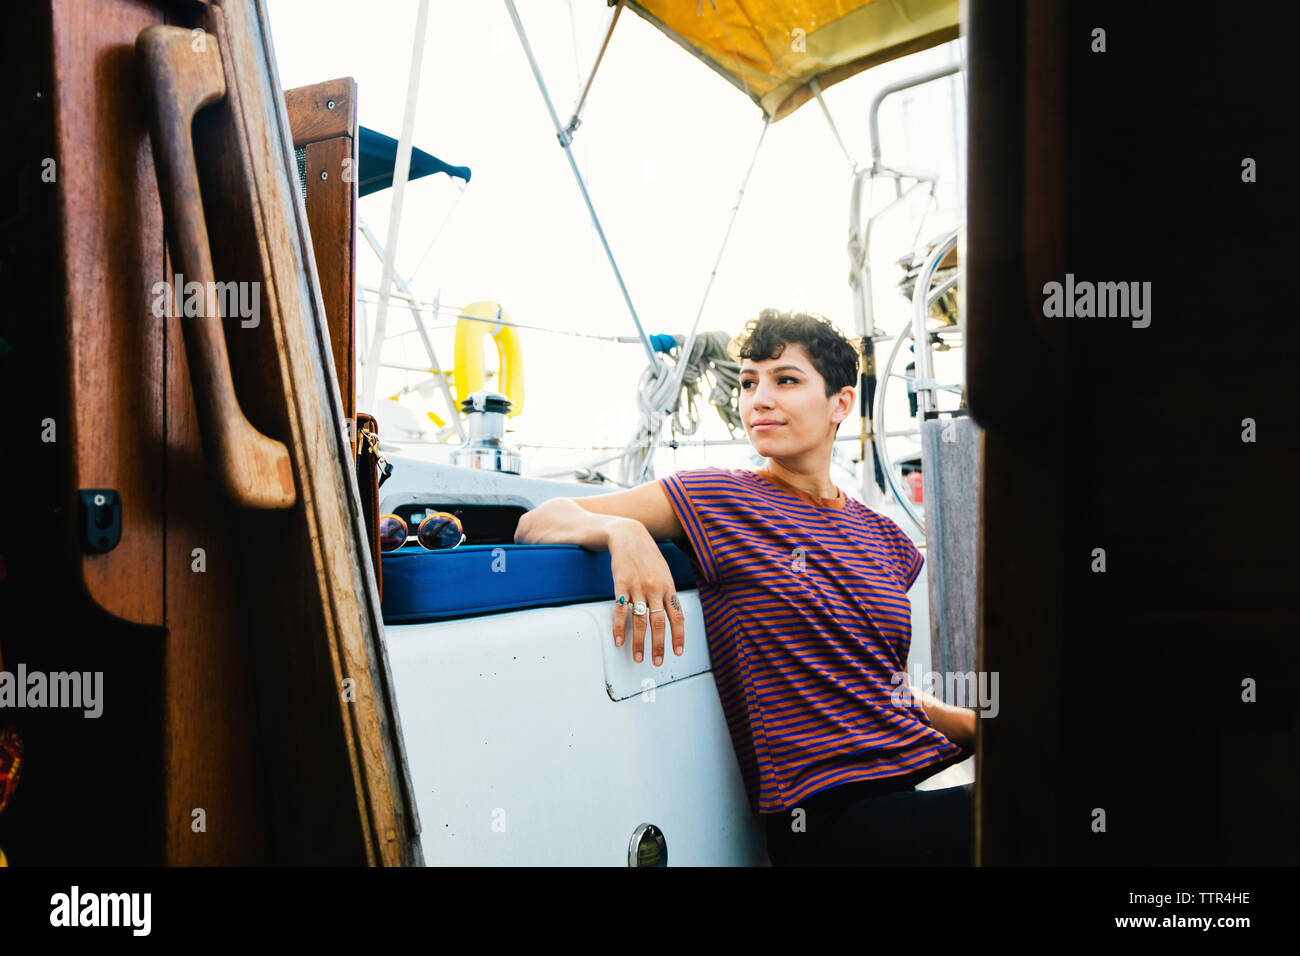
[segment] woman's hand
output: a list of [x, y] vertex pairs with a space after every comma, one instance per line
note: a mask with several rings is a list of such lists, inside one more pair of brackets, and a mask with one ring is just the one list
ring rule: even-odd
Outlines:
[[638, 663], [643, 657], [646, 620], [648, 616], [652, 639], [653, 665], [660, 666], [663, 660], [666, 630], [671, 627], [675, 655], [680, 656], [684, 653], [684, 618], [670, 569], [658, 545], [641, 522], [630, 519], [610, 527], [608, 545], [616, 594], [627, 595], [629, 603], [623, 606], [615, 605], [613, 632], [616, 646], [624, 644], [626, 619], [632, 604], [642, 600], [649, 608], [646, 616], [633, 616], [633, 657]]
[[932, 695], [920, 691], [915, 688], [909, 688], [919, 702], [933, 726], [956, 744], [968, 755], [975, 753], [976, 727], [976, 713], [973, 709], [953, 706], [945, 703]]

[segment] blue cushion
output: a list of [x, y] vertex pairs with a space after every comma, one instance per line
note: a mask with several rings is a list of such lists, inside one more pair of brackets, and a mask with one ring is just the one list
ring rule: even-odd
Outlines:
[[[529, 608], [615, 599], [609, 552], [589, 551], [576, 544], [510, 544], [467, 546], [437, 552], [411, 546], [382, 554], [383, 582], [382, 612], [386, 623], [433, 621]], [[679, 591], [696, 586], [689, 558], [671, 542], [658, 542]]]

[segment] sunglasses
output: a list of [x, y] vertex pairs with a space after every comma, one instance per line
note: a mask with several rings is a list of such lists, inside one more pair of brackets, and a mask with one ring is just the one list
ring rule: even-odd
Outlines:
[[380, 551], [385, 552], [394, 551], [415, 540], [424, 548], [432, 551], [456, 548], [467, 539], [461, 522], [455, 515], [443, 512], [434, 512], [427, 515], [421, 522], [414, 536], [409, 536], [408, 523], [396, 514], [381, 515], [379, 524]]

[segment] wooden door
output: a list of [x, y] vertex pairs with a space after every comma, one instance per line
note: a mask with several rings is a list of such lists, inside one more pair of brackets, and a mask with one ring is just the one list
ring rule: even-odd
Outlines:
[[[1055, 0], [971, 3], [967, 357], [970, 408], [985, 432], [980, 529], [980, 669], [1000, 674], [1000, 709], [995, 719], [977, 721], [976, 850], [980, 864], [1154, 866], [1295, 864], [1299, 850], [1293, 798], [1300, 781], [1300, 733], [1290, 676], [1300, 662], [1295, 582], [1300, 576], [1300, 512], [1289, 500], [1300, 469], [1300, 428], [1290, 410], [1300, 337], [1282, 296], [1295, 248], [1296, 179], [1290, 174], [1289, 75], [1287, 40], [1226, 8], [1177, 12], [1160, 5], [1087, 6]], [[1137, 283], [1145, 304], [1121, 314], [1055, 314], [1046, 306], [1047, 283]], [[1246, 158], [1271, 175], [1247, 178]]]
[[[6, 449], [45, 471], [42, 484], [5, 469], [5, 491], [32, 506], [3, 525], [3, 609], [32, 611], [33, 626], [2, 631], [6, 666], [102, 671], [105, 713], [95, 721], [54, 710], [19, 714], [28, 745], [23, 786], [0, 822], [0, 838], [12, 863], [419, 863], [418, 831], [383, 643], [378, 597], [366, 548], [342, 391], [303, 203], [298, 194], [291, 135], [262, 3], [246, 0], [209, 3], [53, 0], [20, 13], [37, 43], [12, 48], [8, 73], [44, 94], [29, 110], [33, 135], [14, 161], [20, 172], [48, 154], [59, 170], [50, 184], [28, 177], [16, 218], [32, 239], [10, 259], [29, 274], [5, 274], [5, 287], [42, 316], [38, 327], [5, 323], [6, 340], [30, 363], [6, 382], [26, 408]], [[201, 259], [202, 244], [215, 279], [245, 296], [220, 319], [159, 308], [160, 283]], [[96, 552], [82, 540], [78, 491], [109, 488], [121, 500], [119, 542]], [[199, 200], [187, 206], [176, 168], [189, 127]], [[182, 117], [190, 73], [218, 83], [188, 125]], [[40, 441], [40, 424], [53, 419], [59, 440]]]

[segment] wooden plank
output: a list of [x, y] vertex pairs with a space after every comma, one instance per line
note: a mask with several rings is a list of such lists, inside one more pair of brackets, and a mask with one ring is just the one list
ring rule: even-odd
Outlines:
[[355, 255], [358, 148], [356, 136], [356, 88], [352, 78], [342, 78], [284, 92], [295, 147], [305, 147], [306, 156], [304, 189], [306, 211], [334, 360], [334, 370], [346, 419], [352, 420], [355, 413]]
[[[165, 731], [163, 740], [165, 861], [168, 865], [256, 865], [271, 862], [260, 794], [259, 737], [251, 675], [252, 661], [242, 628], [248, 611], [239, 588], [240, 553], [230, 529], [234, 516], [205, 459], [180, 322], [194, 320], [170, 316], [167, 322], [167, 457], [165, 507], [168, 549], [166, 557]], [[202, 810], [203, 829], [196, 830], [195, 810]]]
[[352, 78], [345, 77], [283, 91], [294, 145], [303, 146], [314, 142], [341, 137], [357, 138], [356, 85]]
[[1043, 158], [1060, 157], [1065, 112], [1046, 56], [1063, 47], [1059, 4], [973, 0], [970, 39], [969, 192], [967, 258], [970, 280], [965, 291], [968, 397], [974, 419], [984, 429], [979, 522], [978, 669], [999, 674], [998, 718], [977, 720], [975, 808], [975, 865], [1048, 865], [1062, 862], [1061, 810], [1068, 799], [1060, 686], [1065, 637], [1063, 626], [1065, 532], [1057, 464], [1067, 428], [1044, 417], [1060, 414], [1052, 402], [1024, 400], [1045, 395], [1043, 381], [1060, 381], [1059, 331], [1045, 330], [1032, 313], [1033, 291], [1063, 259], [1064, 216], [1038, 216], [1038, 212], [1062, 209], [1059, 167], [1041, 168]]
[[59, 208], [66, 279], [64, 307], [71, 336], [68, 377], [71, 428], [64, 432], [75, 445], [67, 509], [76, 520], [78, 488], [113, 488], [122, 496], [121, 542], [107, 554], [79, 554], [80, 574], [90, 599], [114, 616], [146, 625], [163, 623], [162, 451], [165, 439], [162, 321], [153, 315], [154, 284], [163, 278], [163, 225], [144, 106], [140, 97], [133, 45], [140, 29], [163, 20], [155, 5], [141, 0], [88, 5], [78, 0], [52, 0], [53, 56], [57, 92], [56, 135]]
[[1059, 682], [1062, 678], [1065, 531], [1051, 438], [1045, 434], [1041, 443], [1018, 441], [995, 429], [983, 432], [979, 526], [979, 591], [978, 668], [998, 675], [998, 713], [996, 719], [976, 719], [975, 862], [977, 866], [1061, 864], [1061, 809], [1068, 800], [1067, 753], [1061, 744], [1064, 726]]
[[[979, 721], [976, 802], [978, 863], [997, 865], [1146, 866], [1295, 865], [1297, 696], [1287, 678], [1300, 664], [1294, 594], [1300, 513], [1278, 494], [1300, 470], [1300, 426], [1288, 411], [1300, 343], [1295, 323], [1277, 323], [1278, 285], [1261, 263], [1288, 263], [1295, 241], [1296, 180], [1286, 175], [1242, 181], [1243, 155], [1257, 160], [1259, 170], [1285, 168], [1293, 136], [1282, 120], [1290, 87], [1284, 35], [1265, 35], [1229, 12], [1210, 20], [1215, 42], [1190, 64], [1183, 55], [1207, 24], [1139, 4], [1124, 9], [1123, 41], [1147, 56], [1124, 56], [1117, 41], [1105, 57], [1089, 48], [1096, 14], [1064, 0], [973, 0], [970, 38], [969, 373], [971, 410], [985, 429], [980, 668], [1000, 673], [1001, 707], [997, 719]], [[1145, 307], [1103, 317], [1044, 314], [1044, 285], [1069, 273], [1086, 282], [1117, 281], [1144, 286]], [[1179, 150], [1189, 130], [1215, 130], [1210, 148]], [[1158, 177], [1127, 176], [1134, 156], [1155, 159]], [[1225, 327], [1246, 358], [1225, 347]]]
[[[232, 362], [240, 365], [239, 381], [259, 383], [240, 392], [251, 422], [289, 445], [300, 487], [300, 506], [281, 514], [244, 514], [239, 521], [245, 555], [245, 597], [260, 613], [249, 623], [254, 646], [269, 666], [255, 668], [264, 680], [258, 712], [269, 721], [271, 745], [287, 748], [295, 765], [275, 777], [271, 825], [281, 859], [349, 861], [395, 864], [419, 861], [418, 831], [383, 643], [377, 589], [370, 572], [349, 439], [332, 369], [333, 358], [319, 284], [307, 254], [311, 240], [296, 213], [295, 174], [288, 121], [266, 38], [270, 36], [261, 4], [232, 0], [213, 6], [208, 26], [220, 38], [231, 110], [239, 117], [238, 129], [217, 131], [205, 146], [223, 161], [213, 171], [229, 235], [213, 235], [213, 248], [227, 256], [222, 278], [246, 279], [255, 269], [263, 284], [262, 324], [232, 336]], [[320, 846], [322, 827], [338, 835], [333, 846]]]
[[328, 327], [337, 387], [346, 419], [351, 420], [355, 412], [355, 223], [356, 178], [343, 181], [344, 160], [351, 160], [350, 169], [356, 170], [356, 141], [348, 136], [308, 144], [306, 159], [306, 208]]

